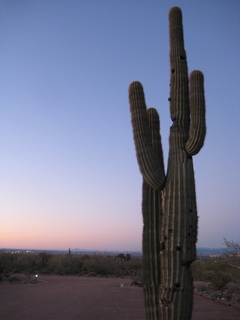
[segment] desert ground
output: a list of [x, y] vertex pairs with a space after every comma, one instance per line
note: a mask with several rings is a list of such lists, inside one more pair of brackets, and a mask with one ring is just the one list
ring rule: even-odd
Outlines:
[[[130, 286], [132, 279], [87, 277], [71, 276], [39, 276], [36, 282], [34, 276], [24, 282], [0, 282], [0, 320], [44, 320], [95, 320], [146, 320], [145, 313], [143, 295], [143, 289], [140, 287], [134, 287]], [[198, 295], [194, 295], [194, 304], [192, 320], [240, 320], [240, 310], [205, 298]]]

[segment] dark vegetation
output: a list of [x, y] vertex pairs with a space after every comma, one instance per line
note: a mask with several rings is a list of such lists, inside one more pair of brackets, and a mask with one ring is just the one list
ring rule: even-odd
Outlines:
[[44, 252], [37, 254], [14, 254], [4, 253], [0, 254], [0, 276], [2, 280], [10, 275], [22, 273], [26, 275], [37, 274], [77, 275], [84, 276], [127, 277], [131, 277], [135, 280], [141, 279], [142, 265], [141, 260], [131, 258], [130, 254], [124, 255], [123, 253], [116, 256], [108, 256], [96, 254], [92, 255], [54, 255]]
[[[38, 254], [27, 254], [19, 253], [15, 254], [5, 253], [0, 253], [0, 277], [2, 278], [7, 275], [23, 273], [27, 275], [36, 274], [76, 275], [88, 275], [103, 276], [128, 277], [137, 278], [140, 282], [142, 278], [142, 260], [137, 258], [134, 259], [129, 255], [120, 254], [115, 256], [96, 254], [88, 255], [78, 255], [50, 254], [46, 252], [42, 252]], [[240, 270], [229, 264], [224, 256], [211, 258], [198, 258], [192, 265], [192, 274], [195, 281], [200, 281], [207, 282], [214, 290], [224, 290], [230, 282], [238, 283], [240, 280]]]
[[[112, 277], [128, 277], [132, 279], [134, 284], [141, 285], [142, 281], [142, 258], [132, 258], [130, 254], [120, 254], [116, 256], [111, 255], [91, 254], [78, 255], [64, 254], [50, 254], [46, 252], [42, 252], [37, 254], [29, 254], [17, 253], [13, 254], [7, 253], [0, 253], [0, 281], [17, 282], [21, 277], [39, 274], [60, 275], [68, 275]], [[198, 258], [192, 265], [192, 273], [195, 283], [199, 283], [195, 287], [196, 291], [201, 294], [210, 296], [212, 298], [233, 302], [240, 305], [240, 270], [229, 263], [229, 259], [234, 258], [234, 263], [237, 257], [229, 254], [227, 258], [225, 255], [214, 257], [207, 256]]]
[[217, 257], [213, 259], [198, 259], [193, 263], [192, 268], [192, 272], [194, 280], [203, 281], [209, 283], [213, 289], [221, 291], [225, 289], [228, 283], [233, 282], [237, 283], [240, 279], [239, 278], [239, 271], [234, 268], [228, 264], [224, 258], [220, 257]]
[[200, 294], [204, 296], [207, 296], [213, 299], [220, 300], [227, 303], [233, 304], [240, 305], [240, 270], [233, 266], [229, 264], [224, 255], [219, 257], [214, 257], [210, 259], [197, 259], [192, 265], [192, 273], [194, 281], [199, 284], [195, 286], [195, 290]]
[[[142, 259], [138, 256], [133, 257], [129, 254], [108, 255], [98, 254], [90, 254], [72, 255], [70, 249], [68, 254], [51, 254], [47, 252], [42, 252], [37, 254], [15, 253], [0, 253], [0, 281], [16, 282], [23, 277], [39, 274], [61, 275], [97, 276], [106, 277], [127, 277], [132, 279], [134, 285], [141, 285], [142, 281]], [[202, 295], [208, 295], [209, 297], [222, 300], [240, 305], [240, 244], [237, 242], [228, 241], [224, 238], [226, 249], [222, 255], [209, 255], [201, 256], [192, 264], [191, 268], [195, 286], [195, 290]]]

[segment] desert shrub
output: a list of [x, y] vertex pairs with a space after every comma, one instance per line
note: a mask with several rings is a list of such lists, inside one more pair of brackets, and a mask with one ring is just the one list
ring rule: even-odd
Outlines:
[[0, 255], [0, 273], [2, 274], [12, 272], [15, 266], [15, 262], [13, 256], [8, 254], [3, 253], [1, 254]]
[[231, 278], [226, 274], [220, 271], [214, 271], [216, 272], [212, 272], [207, 275], [208, 280], [209, 280], [212, 285], [213, 289], [221, 291], [225, 289], [227, 284], [231, 281]]
[[80, 273], [82, 269], [83, 263], [79, 257], [66, 256], [62, 255], [53, 255], [49, 261], [48, 266], [49, 273], [52, 273], [62, 275], [69, 275], [78, 274]]
[[198, 259], [192, 263], [191, 267], [192, 275], [194, 280], [202, 281], [206, 280], [206, 261], [200, 260]]
[[134, 269], [138, 270], [142, 269], [142, 261], [138, 259], [132, 259], [128, 261], [127, 264], [128, 268], [130, 269]]
[[41, 272], [44, 268], [46, 271], [48, 267], [48, 263], [51, 257], [51, 255], [46, 253], [40, 253], [36, 255], [34, 254], [25, 254], [19, 253], [15, 254], [3, 253], [5, 254], [0, 254], [0, 273], [21, 273], [32, 274], [37, 272]]
[[7, 254], [1, 254], [0, 257], [0, 272], [3, 273], [17, 273], [26, 272], [32, 268], [34, 263], [33, 257], [21, 254], [14, 254], [14, 255], [5, 253]]
[[126, 259], [127, 261], [131, 260], [131, 254], [127, 253], [126, 255]]
[[47, 269], [48, 267], [49, 262], [52, 257], [52, 255], [46, 252], [41, 252], [36, 256], [35, 260], [36, 258], [36, 264], [39, 270]]
[[240, 287], [239, 283], [231, 282], [227, 284], [227, 289], [229, 293], [230, 294], [235, 293], [239, 295], [239, 302], [240, 300]]
[[22, 273], [31, 274], [36, 272], [37, 268], [36, 255], [18, 254], [17, 254], [13, 256], [17, 257], [16, 258], [16, 269], [13, 271], [17, 273]]
[[240, 243], [236, 241], [228, 241], [225, 237], [224, 239], [224, 243], [226, 247], [224, 251], [224, 258], [230, 266], [238, 270], [239, 273], [240, 271]]
[[127, 261], [125, 265], [126, 269], [126, 275], [131, 277], [134, 281], [141, 282], [142, 282], [142, 260], [136, 259], [132, 259], [128, 261]]
[[137, 270], [136, 271], [133, 275], [132, 277], [134, 281], [139, 282], [137, 283], [142, 283], [143, 281], [143, 272], [142, 268]]
[[231, 276], [231, 266], [228, 265], [224, 259], [220, 258], [214, 258], [216, 259], [204, 260], [198, 259], [191, 264], [191, 269], [193, 277], [194, 280], [207, 281], [209, 281], [209, 277], [214, 273], [218, 274], [222, 273], [229, 276], [229, 278], [233, 278]]
[[221, 258], [216, 258], [208, 260], [202, 260], [198, 259], [193, 263], [191, 268], [194, 280], [208, 281], [211, 285], [214, 290], [223, 291], [226, 287], [227, 284], [234, 279], [233, 274], [237, 272], [237, 271], [228, 264], [224, 259], [220, 257]]
[[18, 276], [13, 275], [9, 277], [8, 281], [11, 282], [17, 282], [21, 281], [20, 277]]
[[108, 257], [100, 255], [94, 255], [89, 258], [90, 259], [85, 260], [83, 266], [83, 270], [87, 271], [88, 273], [91, 272], [95, 273], [99, 275], [112, 275], [116, 273], [117, 269], [116, 267], [117, 265], [116, 261], [114, 260], [110, 257]]
[[84, 254], [81, 259], [83, 260], [81, 261], [85, 261], [90, 259], [90, 255], [86, 254]]
[[88, 256], [87, 259], [83, 257], [83, 271], [87, 272], [93, 272], [97, 274], [97, 275], [122, 277], [127, 276], [136, 277], [136, 276], [142, 268], [142, 264], [140, 260], [128, 259], [130, 260], [117, 260], [112, 256], [95, 255], [91, 256]]
[[115, 260], [114, 256], [97, 255], [85, 255], [81, 256], [67, 255], [52, 255], [45, 252], [42, 252], [38, 254], [0, 254], [0, 274], [22, 273], [27, 274], [43, 273], [44, 274], [58, 274], [62, 275], [83, 274], [87, 274], [91, 272], [104, 276], [116, 276], [118, 277], [129, 276], [133, 278], [141, 277], [142, 264], [141, 260], [131, 258], [130, 254], [126, 260]]

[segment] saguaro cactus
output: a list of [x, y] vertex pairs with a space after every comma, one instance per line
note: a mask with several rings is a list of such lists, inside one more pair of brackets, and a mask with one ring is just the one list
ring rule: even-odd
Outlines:
[[173, 7], [169, 12], [170, 40], [170, 68], [171, 72], [170, 107], [170, 113], [173, 123], [170, 129], [168, 166], [166, 176], [164, 169], [158, 112], [154, 108], [147, 109], [142, 85], [137, 80], [131, 83], [129, 89], [129, 98], [132, 120], [133, 133], [138, 163], [143, 177], [143, 198], [142, 202], [143, 224], [143, 282], [147, 319], [177, 320], [186, 320], [191, 319], [193, 299], [193, 283], [190, 266], [196, 257], [197, 225], [197, 213], [194, 174], [192, 156], [198, 153], [203, 145], [206, 131], [205, 120], [205, 103], [203, 81], [203, 74], [199, 71], [193, 71], [188, 79], [187, 61], [184, 46], [181, 8]]

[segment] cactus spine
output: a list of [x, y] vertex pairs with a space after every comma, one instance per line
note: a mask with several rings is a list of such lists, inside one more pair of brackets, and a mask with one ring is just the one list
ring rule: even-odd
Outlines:
[[187, 61], [184, 46], [182, 20], [182, 14], [180, 8], [174, 7], [169, 11], [170, 43], [171, 87], [170, 92], [170, 113], [173, 123], [170, 129], [168, 166], [166, 176], [164, 169], [158, 112], [152, 108], [147, 109], [142, 84], [136, 80], [129, 85], [129, 98], [132, 120], [133, 133], [138, 163], [143, 177], [143, 198], [142, 202], [143, 224], [143, 281], [147, 319], [160, 319], [164, 320], [191, 319], [193, 299], [193, 283], [190, 268], [191, 263], [196, 259], [197, 224], [197, 213], [194, 174], [192, 156], [198, 153], [203, 145], [206, 132], [205, 119], [205, 103], [203, 81], [203, 74], [199, 71], [193, 71], [188, 79]]

